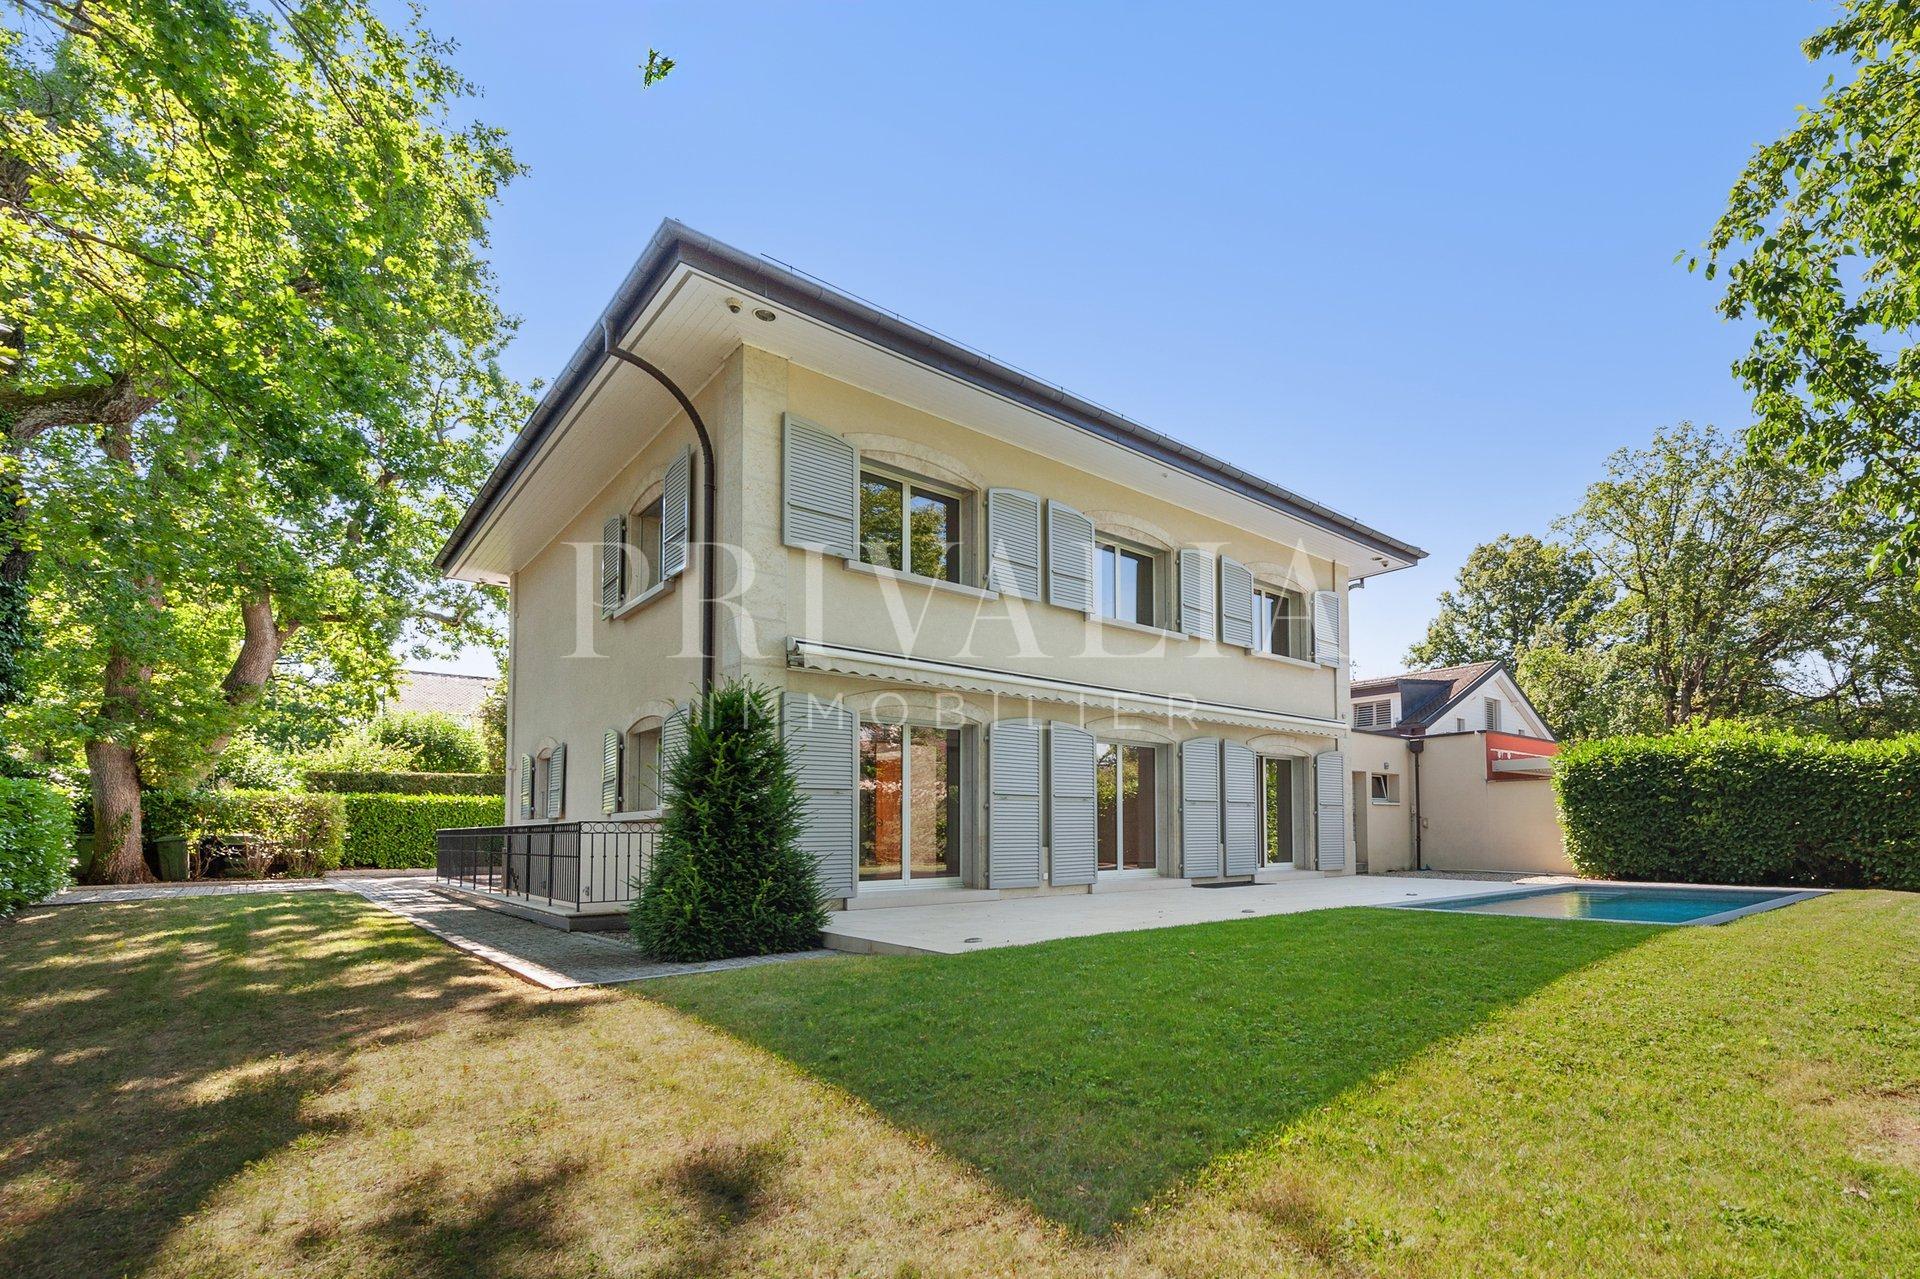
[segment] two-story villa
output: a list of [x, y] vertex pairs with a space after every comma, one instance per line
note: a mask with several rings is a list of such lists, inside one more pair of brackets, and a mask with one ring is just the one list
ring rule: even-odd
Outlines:
[[953, 894], [1058, 893], [1352, 870], [1345, 624], [1349, 584], [1416, 563], [1422, 550], [793, 271], [666, 222], [488, 480], [440, 556], [451, 576], [511, 587], [508, 830], [443, 841], [442, 877], [575, 916], [618, 910], [655, 810], [661, 759], [675, 748], [676, 715], [706, 678], [746, 677], [776, 690], [809, 813], [805, 837], [828, 897], [842, 906], [956, 900]]

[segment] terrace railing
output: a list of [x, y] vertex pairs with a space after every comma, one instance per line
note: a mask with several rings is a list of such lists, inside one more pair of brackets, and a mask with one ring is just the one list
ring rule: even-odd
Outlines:
[[629, 904], [635, 897], [659, 837], [658, 819], [623, 819], [447, 829], [437, 831], [436, 878], [450, 886], [576, 911]]

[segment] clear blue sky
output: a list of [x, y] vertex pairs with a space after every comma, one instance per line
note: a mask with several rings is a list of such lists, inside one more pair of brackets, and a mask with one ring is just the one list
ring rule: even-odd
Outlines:
[[[505, 305], [524, 319], [508, 364], [526, 379], [556, 374], [662, 216], [673, 216], [750, 251], [767, 253], [1429, 549], [1425, 564], [1372, 582], [1353, 602], [1355, 658], [1365, 674], [1395, 670], [1471, 546], [1503, 533], [1540, 532], [1575, 504], [1608, 453], [1681, 419], [1743, 427], [1748, 409], [1727, 368], [1746, 337], [1715, 314], [1713, 288], [1672, 261], [1704, 239], [1745, 157], [1817, 93], [1823, 76], [1797, 49], [1831, 9], [1805, 0], [1549, 5], [1530, 3], [1198, 6], [605, 3], [429, 0], [429, 25], [462, 45], [455, 61], [485, 92], [476, 114], [506, 129], [531, 174], [511, 187], [494, 225], [494, 255]], [[679, 61], [668, 81], [643, 91], [637, 67], [651, 44]]]

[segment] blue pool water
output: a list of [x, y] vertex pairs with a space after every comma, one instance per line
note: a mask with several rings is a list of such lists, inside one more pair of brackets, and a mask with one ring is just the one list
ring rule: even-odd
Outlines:
[[1734, 916], [1787, 905], [1817, 894], [1811, 892], [1701, 888], [1568, 887], [1420, 903], [1412, 908], [1557, 919], [1578, 919], [1657, 924], [1719, 923]]

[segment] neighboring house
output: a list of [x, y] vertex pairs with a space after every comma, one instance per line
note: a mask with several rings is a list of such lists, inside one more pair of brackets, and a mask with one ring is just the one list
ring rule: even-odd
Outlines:
[[1352, 682], [1352, 722], [1358, 733], [1380, 744], [1354, 747], [1359, 759], [1383, 758], [1378, 770], [1368, 777], [1366, 821], [1356, 824], [1356, 861], [1374, 870], [1417, 868], [1450, 871], [1570, 872], [1550, 778], [1558, 741], [1502, 662], [1491, 661]]
[[407, 670], [402, 673], [397, 693], [382, 708], [389, 712], [425, 711], [448, 715], [464, 723], [474, 724], [479, 721], [486, 700], [495, 682], [494, 677], [429, 671]]
[[[804, 843], [834, 904], [886, 904], [1352, 871], [1347, 652], [1348, 583], [1415, 564], [1423, 550], [791, 271], [666, 222], [603, 314], [614, 344], [652, 363], [691, 403], [711, 440], [715, 467], [706, 473], [694, 420], [659, 381], [608, 353], [597, 323], [500, 462], [440, 556], [450, 576], [511, 586], [508, 832], [468, 838], [447, 877], [577, 913], [617, 909], [626, 872], [596, 867], [636, 855], [622, 824], [643, 828], [702, 670], [704, 541], [716, 541], [714, 669], [774, 689], [808, 812]], [[715, 504], [711, 529], [701, 513], [708, 484]]]
[[1492, 731], [1551, 741], [1554, 735], [1500, 661], [1488, 661], [1464, 665], [1352, 682], [1353, 727], [1361, 730], [1411, 736]]

